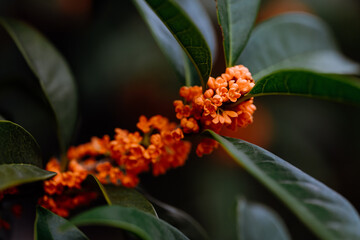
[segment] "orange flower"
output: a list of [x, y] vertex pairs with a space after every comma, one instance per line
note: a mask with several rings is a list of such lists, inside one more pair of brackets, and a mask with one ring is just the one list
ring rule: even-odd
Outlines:
[[145, 116], [141, 115], [143, 116], [140, 116], [139, 121], [136, 126], [144, 133], [145, 133], [149, 132], [151, 128], [150, 125], [151, 125], [150, 123]]
[[212, 153], [213, 150], [218, 147], [218, 142], [214, 140], [207, 138], [205, 138], [199, 143], [196, 150], [196, 154], [200, 157], [201, 157], [205, 154], [209, 154]]

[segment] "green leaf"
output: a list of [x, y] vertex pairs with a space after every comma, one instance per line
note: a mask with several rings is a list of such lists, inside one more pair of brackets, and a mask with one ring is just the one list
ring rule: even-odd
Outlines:
[[23, 184], [28, 183], [45, 180], [50, 178], [56, 175], [56, 173], [47, 171], [40, 168], [36, 166], [28, 164], [0, 164], [0, 191], [8, 188], [17, 186]]
[[339, 53], [333, 38], [326, 25], [318, 18], [308, 14], [295, 13], [291, 14], [286, 14], [275, 17], [261, 24], [255, 28], [250, 38], [237, 63], [246, 65], [252, 73], [255, 80], [258, 80], [271, 73], [279, 70], [290, 69], [304, 69], [324, 73], [347, 74], [357, 74], [360, 70], [359, 65], [352, 62]]
[[168, 204], [162, 202], [150, 196], [146, 196], [156, 208], [158, 214], [160, 218], [182, 231], [183, 233], [191, 239], [209, 239], [207, 232], [203, 228], [194, 218], [187, 213], [175, 207]]
[[211, 72], [212, 63], [212, 59], [210, 50], [206, 41], [201, 33], [191, 19], [176, 3], [170, 0], [146, 0], [147, 3], [166, 26], [187, 54], [194, 65], [199, 74], [201, 83], [204, 88], [205, 82], [208, 78]]
[[242, 99], [245, 100], [254, 97], [270, 95], [294, 95], [318, 98], [323, 99], [356, 104], [360, 104], [360, 80], [341, 75], [321, 74], [308, 71], [298, 70], [284, 70], [269, 75], [259, 80], [249, 94]]
[[152, 215], [136, 209], [118, 206], [112, 205], [114, 206], [104, 206], [96, 208], [80, 214], [71, 219], [70, 222], [78, 226], [91, 225], [98, 225], [109, 226], [119, 228], [133, 233], [142, 239], [151, 240], [176, 240], [189, 239], [180, 232], [180, 231], [163, 221], [157, 218]]
[[57, 123], [59, 140], [62, 151], [65, 151], [73, 132], [75, 125], [77, 113], [77, 95], [74, 80], [66, 61], [48, 40], [37, 31], [28, 25], [22, 22], [14, 20], [1, 18], [0, 23], [4, 28], [13, 40], [30, 68], [39, 81], [38, 84], [41, 86], [43, 93], [52, 109]]
[[237, 202], [237, 231], [239, 240], [261, 240], [265, 239], [270, 240], [289, 240], [290, 238], [288, 232], [284, 223], [278, 214], [271, 209], [263, 205], [249, 202], [244, 199], [239, 199]]
[[[194, 85], [200, 85], [199, 79], [195, 67], [191, 62], [191, 61], [172, 34], [144, 0], [133, 0], [138, 10], [150, 29], [153, 36], [164, 54], [173, 66], [183, 85], [191, 86]], [[210, 47], [212, 53], [214, 54], [216, 46], [215, 39], [215, 34], [209, 18], [200, 4], [195, 0], [178, 0], [177, 2], [193, 21], [202, 33]]]
[[[47, 239], [58, 240], [77, 240], [88, 239], [77, 227], [73, 225], [67, 220], [61, 217], [42, 207], [38, 206], [36, 212], [36, 216], [34, 232], [34, 240], [43, 240]], [[59, 227], [65, 224], [69, 225], [67, 231], [62, 231]]]
[[109, 201], [108, 203], [111, 205], [119, 205], [125, 207], [131, 207], [148, 213], [153, 215], [157, 217], [157, 214], [152, 204], [140, 193], [136, 190], [132, 188], [128, 188], [121, 186], [108, 185], [104, 185], [105, 190], [104, 194], [106, 194]]
[[93, 186], [98, 187], [105, 200], [109, 205], [119, 205], [125, 207], [132, 207], [151, 214], [157, 217], [157, 213], [151, 203], [140, 193], [136, 190], [132, 188], [128, 188], [121, 186], [116, 186], [108, 184], [106, 185], [101, 184], [98, 180], [94, 175], [89, 175], [85, 181], [89, 183]]
[[271, 191], [311, 230], [321, 239], [360, 239], [360, 217], [352, 205], [343, 197], [325, 185], [273, 154], [257, 146], [241, 140], [221, 136], [211, 131], [207, 131], [212, 137], [220, 143], [223, 147], [235, 160], [240, 165], [267, 188]]
[[15, 163], [32, 164], [41, 168], [42, 162], [40, 149], [37, 143], [30, 133], [23, 128], [19, 125], [5, 120], [0, 120], [0, 164], [8, 164]]
[[222, 30], [223, 36], [223, 42], [226, 64], [227, 68], [233, 66], [237, 59], [238, 59], [248, 40], [254, 24], [260, 4], [260, 0], [217, 0], [217, 10], [218, 20]]

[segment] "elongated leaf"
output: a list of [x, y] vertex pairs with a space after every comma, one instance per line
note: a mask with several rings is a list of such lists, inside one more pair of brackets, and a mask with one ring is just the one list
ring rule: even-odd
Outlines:
[[320, 74], [312, 72], [299, 70], [286, 70], [282, 71], [276, 72], [259, 80], [251, 91], [243, 100], [245, 100], [251, 97], [255, 97], [269, 95], [295, 95], [318, 98], [355, 104], [360, 104], [360, 80], [341, 75]]
[[288, 69], [304, 69], [311, 70], [323, 73], [348, 74], [354, 74], [359, 73], [359, 66], [347, 59], [338, 52], [337, 47], [330, 32], [327, 27], [319, 18], [306, 14], [295, 13], [291, 14], [286, 14], [275, 17], [261, 24], [255, 28], [248, 42], [237, 63], [246, 65], [252, 73], [255, 80], [258, 80], [271, 73], [279, 70]]
[[0, 164], [21, 163], [28, 164], [32, 164], [41, 168], [42, 164], [41, 155], [40, 149], [37, 143], [30, 133], [23, 128], [21, 126], [6, 120], [0, 120]]
[[270, 240], [289, 240], [290, 238], [287, 230], [285, 225], [279, 215], [271, 209], [263, 205], [249, 202], [244, 199], [239, 199], [237, 203], [237, 231], [239, 240], [261, 240], [265, 239]]
[[267, 188], [275, 194], [289, 209], [293, 211], [298, 218], [321, 239], [360, 239], [360, 217], [352, 205], [343, 197], [325, 185], [280, 158], [269, 152], [257, 146], [238, 139], [223, 137], [212, 132], [208, 131], [211, 136], [221, 144], [224, 148], [235, 160], [239, 164]]
[[209, 76], [211, 72], [212, 63], [212, 59], [210, 50], [203, 36], [196, 26], [181, 8], [174, 2], [170, 0], [146, 0], [147, 3], [166, 26], [176, 39], [189, 57], [199, 74], [202, 86], [206, 86], [204, 82]]
[[116, 186], [108, 184], [106, 185], [101, 184], [98, 180], [94, 175], [89, 175], [85, 181], [89, 183], [93, 186], [98, 187], [105, 200], [109, 205], [119, 205], [125, 207], [132, 207], [151, 214], [157, 217], [157, 213], [151, 203], [140, 193], [136, 190], [131, 188], [127, 188], [122, 186]]
[[158, 214], [160, 218], [164, 220], [180, 230], [187, 236], [191, 239], [209, 239], [207, 232], [203, 228], [194, 218], [187, 213], [182, 210], [168, 204], [162, 202], [152, 197], [147, 195], [147, 197], [156, 208]]
[[260, 0], [217, 0], [217, 10], [218, 20], [222, 30], [223, 36], [223, 42], [226, 64], [227, 68], [233, 66], [237, 59], [238, 59], [248, 40], [255, 21], [260, 3]]
[[179, 239], [189, 239], [181, 233], [181, 232], [165, 222], [157, 218], [152, 215], [136, 209], [118, 206], [112, 205], [114, 206], [104, 206], [93, 209], [78, 215], [71, 219], [71, 223], [72, 223], [78, 226], [91, 225], [98, 225], [109, 226], [119, 228], [133, 233], [142, 239], [151, 240], [159, 240], [163, 239], [166, 240]]
[[[42, 207], [38, 206], [37, 208], [34, 232], [34, 239], [37, 240], [53, 239], [54, 240], [84, 240], [88, 239], [77, 227], [73, 225], [67, 220], [61, 217]], [[69, 225], [67, 230], [60, 230], [60, 226], [65, 224]]]
[[5, 189], [23, 184], [28, 183], [45, 180], [53, 177], [57, 173], [47, 171], [33, 165], [27, 164], [0, 164], [0, 191]]
[[76, 94], [74, 79], [66, 62], [60, 54], [47, 40], [47, 39], [34, 29], [26, 24], [15, 20], [1, 18], [0, 23], [8, 33], [15, 43], [30, 68], [37, 78], [45, 96], [53, 111], [57, 123], [59, 140], [62, 150], [64, 151], [71, 138], [75, 124], [77, 113], [77, 92]]
[[[184, 85], [190, 86], [195, 85], [199, 85], [201, 84], [195, 68], [191, 61], [177, 41], [170, 31], [168, 30], [166, 26], [153, 11], [144, 0], [133, 0], [137, 8], [150, 29], [154, 38], [165, 55], [174, 67], [176, 72]], [[195, 0], [182, 0], [177, 2], [193, 21], [197, 26], [204, 36], [210, 48], [213, 56], [216, 50], [215, 35], [209, 18], [200, 4]]]
[[127, 188], [122, 186], [106, 185], [104, 185], [109, 202], [110, 205], [119, 205], [125, 207], [130, 207], [135, 208], [153, 215], [157, 217], [157, 214], [152, 204], [140, 193], [136, 190], [131, 188]]

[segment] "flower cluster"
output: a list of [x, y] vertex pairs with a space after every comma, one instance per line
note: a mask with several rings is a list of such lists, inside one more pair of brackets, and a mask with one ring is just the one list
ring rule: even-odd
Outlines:
[[96, 197], [96, 193], [81, 192], [81, 184], [89, 174], [94, 174], [102, 184], [106, 184], [111, 183], [115, 185], [122, 185], [126, 187], [135, 187], [139, 182], [138, 175], [143, 172], [151, 170], [154, 175], [164, 174], [168, 169], [178, 167], [184, 164], [190, 151], [191, 146], [189, 142], [183, 141], [184, 136], [182, 130], [165, 118], [159, 115], [155, 115], [148, 120], [145, 116], [141, 116], [137, 125], [141, 132], [130, 132], [119, 128], [115, 129], [115, 135], [112, 141], [107, 134], [102, 138], [93, 137], [90, 142], [69, 149], [67, 154], [70, 161], [66, 172], [61, 172], [59, 163], [55, 158], [50, 160], [45, 169], [58, 173], [55, 177], [45, 182], [44, 185], [45, 194], [40, 200], [40, 204], [61, 216], [68, 216], [70, 210], [87, 203]]
[[[245, 127], [253, 121], [253, 114], [256, 109], [252, 98], [237, 104], [238, 100], [243, 96], [250, 92], [255, 84], [250, 72], [246, 67], [239, 65], [233, 67], [227, 68], [225, 73], [216, 78], [210, 77], [207, 82], [207, 89], [203, 92], [202, 88], [197, 86], [189, 87], [182, 87], [180, 90], [180, 96], [184, 98], [184, 101], [178, 100], [174, 101], [176, 116], [181, 121], [180, 123], [184, 133], [195, 133], [205, 129], [210, 129], [218, 133], [224, 125], [234, 130], [238, 127]], [[218, 145], [215, 141], [208, 139], [204, 139], [198, 146], [196, 151], [199, 156], [211, 153], [214, 148]]]
[[70, 161], [68, 167], [68, 171], [64, 172], [61, 172], [60, 167], [60, 163], [56, 158], [52, 158], [46, 165], [46, 170], [58, 173], [51, 179], [44, 182], [44, 187], [45, 195], [39, 199], [39, 204], [44, 207], [59, 215], [59, 216], [66, 217], [69, 215], [69, 211], [78, 207], [78, 206], [85, 205], [89, 204], [92, 200], [96, 198], [96, 193], [92, 192], [85, 192], [81, 191], [81, 184], [85, 179], [87, 177], [88, 173], [80, 164], [73, 160]]

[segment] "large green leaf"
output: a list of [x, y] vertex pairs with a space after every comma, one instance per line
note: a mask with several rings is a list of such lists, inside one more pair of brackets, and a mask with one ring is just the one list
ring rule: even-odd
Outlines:
[[246, 65], [252, 73], [256, 81], [271, 73], [279, 70], [288, 69], [306, 69], [324, 73], [347, 74], [354, 74], [359, 73], [359, 65], [352, 62], [339, 53], [333, 38], [326, 25], [317, 17], [307, 14], [294, 13], [292, 14], [286, 14], [275, 17], [261, 24], [255, 28], [250, 38], [237, 63]]
[[30, 133], [23, 128], [19, 125], [5, 120], [0, 120], [0, 164], [10, 164], [15, 163], [32, 164], [41, 168], [42, 162], [40, 149], [37, 143]]
[[261, 240], [265, 239], [270, 240], [289, 240], [290, 238], [287, 230], [285, 225], [279, 215], [271, 209], [263, 205], [249, 202], [244, 199], [239, 199], [237, 203], [237, 231], [239, 240]]
[[233, 66], [236, 61], [239, 57], [241, 52], [244, 48], [248, 40], [255, 21], [260, 3], [260, 0], [217, 0], [217, 10], [218, 20], [222, 30], [223, 36], [223, 42], [226, 64], [227, 68]]
[[[137, 8], [150, 29], [154, 38], [165, 55], [174, 67], [176, 72], [184, 85], [188, 86], [201, 84], [197, 75], [195, 67], [190, 60], [175, 38], [169, 30], [144, 0], [133, 0]], [[215, 34], [209, 19], [201, 5], [195, 0], [178, 0], [177, 2], [193, 21], [197, 26], [204, 36], [214, 56], [216, 46], [215, 43]]]
[[151, 203], [140, 193], [136, 190], [132, 188], [128, 188], [121, 186], [109, 185], [111, 184], [104, 185], [99, 182], [97, 178], [93, 175], [89, 175], [85, 181], [94, 187], [99, 189], [105, 200], [109, 205], [119, 205], [125, 207], [132, 207], [151, 214], [157, 217], [157, 213]]
[[[84, 240], [88, 239], [77, 227], [73, 225], [67, 220], [61, 217], [42, 207], [38, 206], [36, 213], [36, 217], [34, 231], [34, 240], [43, 240], [47, 239], [58, 240]], [[69, 227], [65, 230], [61, 230], [60, 227], [66, 223]]]
[[282, 71], [279, 71], [269, 75], [259, 80], [249, 94], [245, 96], [242, 100], [245, 100], [254, 97], [269, 95], [294, 95], [319, 98], [323, 99], [356, 104], [360, 104], [360, 80], [341, 75], [321, 74], [308, 71], [298, 70], [286, 70]]
[[28, 183], [45, 180], [54, 176], [57, 173], [47, 171], [40, 168], [36, 166], [28, 164], [0, 164], [0, 191], [8, 188], [17, 186], [23, 184]]
[[15, 43], [31, 70], [37, 78], [42, 89], [43, 93], [52, 109], [57, 123], [59, 140], [62, 150], [65, 151], [73, 132], [77, 116], [77, 94], [73, 77], [65, 60], [49, 41], [36, 30], [24, 23], [14, 20], [1, 18], [0, 23], [8, 33]]
[[207, 43], [202, 34], [195, 24], [194, 24], [189, 16], [184, 12], [180, 6], [173, 1], [169, 0], [145, 0], [152, 9], [161, 20], [163, 22], [179, 43], [195, 66], [195, 67], [199, 74], [202, 86], [205, 86], [205, 82], [211, 73], [212, 61], [211, 53]]
[[220, 143], [223, 147], [234, 159], [240, 165], [267, 188], [275, 194], [289, 209], [293, 211], [298, 218], [321, 239], [360, 239], [360, 217], [352, 205], [343, 197], [325, 185], [273, 154], [257, 146], [241, 140], [221, 136], [211, 131], [207, 131], [211, 136]]
[[151, 240], [160, 240], [162, 239], [167, 240], [178, 239], [176, 240], [189, 239], [180, 232], [180, 231], [163, 221], [157, 218], [152, 215], [136, 209], [112, 205], [114, 206], [104, 206], [96, 208], [80, 214], [71, 219], [70, 222], [78, 226], [91, 225], [98, 225], [109, 226], [119, 228], [133, 233], [142, 239]]

